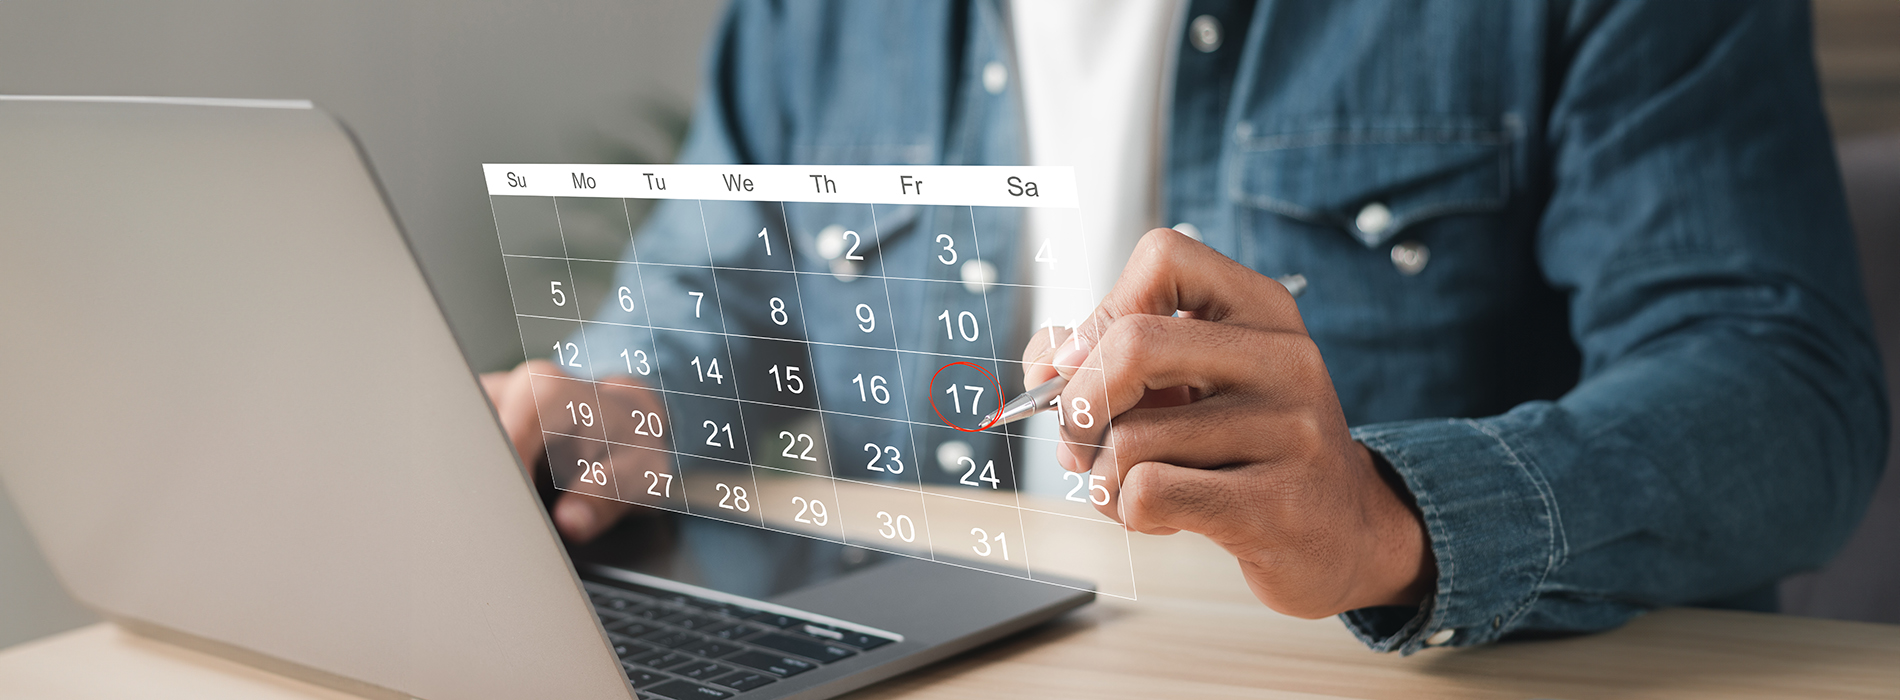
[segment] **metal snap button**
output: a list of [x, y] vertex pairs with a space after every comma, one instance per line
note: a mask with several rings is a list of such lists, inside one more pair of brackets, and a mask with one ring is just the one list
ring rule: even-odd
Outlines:
[[1392, 262], [1399, 271], [1407, 276], [1419, 274], [1426, 266], [1430, 258], [1429, 248], [1423, 243], [1413, 240], [1409, 240], [1397, 244], [1392, 247], [1390, 255]]
[[982, 293], [997, 280], [997, 272], [994, 266], [987, 261], [979, 260], [971, 260], [964, 263], [959, 270], [961, 280], [966, 291], [973, 293]]
[[1001, 62], [991, 61], [985, 65], [982, 75], [982, 80], [985, 90], [993, 95], [1000, 95], [1008, 85], [1008, 69]]
[[835, 278], [842, 282], [852, 282], [860, 278], [860, 266], [854, 261], [836, 259], [829, 261], [829, 268]]
[[1222, 43], [1222, 36], [1221, 25], [1218, 19], [1210, 15], [1200, 15], [1192, 20], [1189, 26], [1189, 38], [1192, 46], [1203, 53], [1210, 53], [1218, 50]]
[[961, 461], [974, 459], [974, 450], [967, 442], [960, 440], [947, 440], [939, 445], [936, 451], [936, 457], [940, 468], [947, 473], [953, 473], [962, 468]]
[[1202, 234], [1196, 225], [1189, 223], [1184, 222], [1175, 224], [1172, 228], [1194, 240], [1199, 241], [1203, 241]]
[[1432, 646], [1438, 646], [1443, 645], [1449, 642], [1456, 636], [1456, 629], [1443, 629], [1434, 633], [1426, 640], [1426, 644]]
[[816, 238], [816, 247], [819, 254], [826, 259], [835, 259], [844, 253], [846, 229], [841, 225], [833, 224], [822, 229]]
[[1382, 233], [1390, 227], [1393, 218], [1390, 210], [1385, 204], [1378, 202], [1373, 202], [1364, 206], [1355, 217], [1354, 224], [1359, 231], [1368, 235], [1376, 236]]

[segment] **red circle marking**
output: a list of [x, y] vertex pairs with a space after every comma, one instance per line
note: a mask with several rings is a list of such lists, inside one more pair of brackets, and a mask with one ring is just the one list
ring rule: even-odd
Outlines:
[[980, 427], [973, 429], [965, 429], [955, 424], [944, 417], [936, 405], [934, 388], [936, 379], [944, 370], [957, 365], [965, 365], [976, 369], [985, 375], [996, 390], [1000, 407], [1003, 401], [1000, 383], [993, 374], [984, 368], [973, 363], [960, 361], [951, 363], [939, 368], [933, 375], [929, 389], [930, 404], [943, 423], [959, 431], [974, 433], [989, 429], [1001, 418], [1001, 410], [995, 412], [990, 420]]

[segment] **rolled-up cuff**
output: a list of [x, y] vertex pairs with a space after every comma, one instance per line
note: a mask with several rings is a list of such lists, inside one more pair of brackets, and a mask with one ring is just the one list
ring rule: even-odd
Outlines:
[[1464, 646], [1488, 643], [1503, 635], [1531, 608], [1546, 578], [1560, 565], [1564, 549], [1561, 523], [1549, 485], [1531, 455], [1513, 446], [1499, 426], [1484, 420], [1455, 419], [1381, 424], [1355, 428], [1353, 437], [1386, 459], [1414, 497], [1428, 534], [1438, 573], [1434, 593], [1417, 607], [1378, 607], [1348, 611], [1339, 617], [1360, 640], [1376, 651], [1410, 654], [1428, 646]]

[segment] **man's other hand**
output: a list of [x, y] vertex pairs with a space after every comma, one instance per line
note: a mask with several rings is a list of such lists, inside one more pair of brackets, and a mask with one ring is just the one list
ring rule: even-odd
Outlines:
[[[661, 410], [649, 389], [607, 381], [594, 385], [576, 381], [548, 380], [566, 376], [558, 366], [544, 359], [532, 359], [509, 371], [482, 374], [480, 380], [523, 464], [533, 474], [536, 470], [549, 468], [547, 461], [549, 434], [543, 431], [541, 416], [566, 420], [571, 412], [564, 406], [586, 404], [598, 415], [586, 418], [589, 425], [613, 412], [620, 416], [636, 410], [656, 412]], [[608, 529], [633, 507], [627, 503], [572, 491], [560, 493], [549, 513], [558, 530], [569, 542], [585, 543]], [[635, 470], [642, 461], [657, 460], [662, 453], [623, 447], [594, 440], [583, 440], [555, 434], [552, 439], [570, 441], [560, 453], [572, 453]], [[538, 374], [544, 381], [534, 381]]]
[[[1116, 285], [1091, 316], [1072, 331], [1039, 331], [1026, 350], [1026, 384], [1033, 387], [1060, 374], [1071, 379], [1060, 399], [1067, 413], [1057, 458], [1065, 469], [1103, 475], [1120, 490], [1101, 510], [1137, 532], [1162, 535], [1186, 530], [1204, 534], [1237, 557], [1251, 590], [1263, 603], [1282, 613], [1312, 619], [1374, 605], [1416, 605], [1431, 590], [1436, 574], [1426, 536], [1409, 494], [1367, 448], [1353, 440], [1319, 351], [1309, 338], [1294, 300], [1282, 285], [1175, 231], [1158, 228], [1144, 236]], [[1093, 410], [1092, 421], [1074, 420], [1083, 409]]]

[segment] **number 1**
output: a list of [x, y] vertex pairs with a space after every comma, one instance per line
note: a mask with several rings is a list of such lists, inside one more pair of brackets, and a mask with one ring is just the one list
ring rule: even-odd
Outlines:
[[[980, 386], [965, 385], [961, 387], [974, 393], [969, 413], [980, 414], [979, 403], [985, 388]], [[945, 393], [952, 395], [956, 413], [963, 413], [960, 397], [961, 395], [956, 385], [949, 385]]]
[[[580, 352], [576, 344], [570, 342], [564, 343], [560, 342], [556, 342], [553, 346], [556, 356], [557, 364], [577, 368], [583, 366], [578, 361]], [[568, 354], [565, 360], [563, 358], [563, 350], [564, 346]]]

